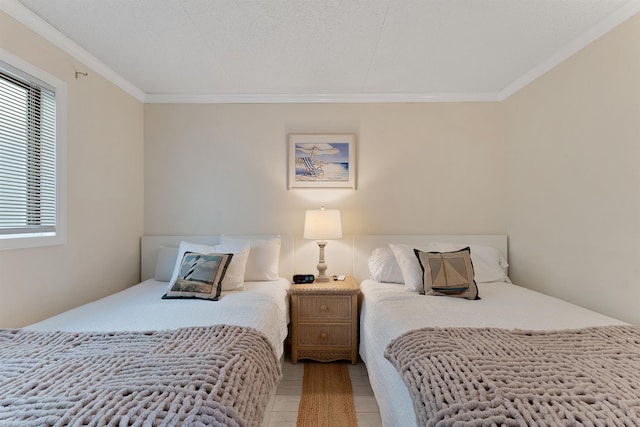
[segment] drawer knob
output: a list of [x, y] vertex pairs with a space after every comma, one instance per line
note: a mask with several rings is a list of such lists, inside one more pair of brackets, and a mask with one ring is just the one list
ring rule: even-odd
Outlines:
[[328, 309], [326, 305], [324, 304], [323, 303], [320, 307], [320, 310], [323, 311], [327, 311]]
[[320, 334], [320, 338], [324, 339], [328, 337], [326, 336], [328, 336], [326, 332], [321, 332]]

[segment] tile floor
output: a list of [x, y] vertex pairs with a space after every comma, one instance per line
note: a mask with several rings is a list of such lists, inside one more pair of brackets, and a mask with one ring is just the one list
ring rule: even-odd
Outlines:
[[[300, 361], [295, 366], [288, 358], [284, 361], [283, 370], [283, 377], [274, 396], [269, 403], [262, 427], [296, 427], [298, 408], [301, 396], [304, 368], [304, 362]], [[354, 400], [358, 423], [358, 427], [382, 427], [378, 407], [370, 385], [365, 365], [361, 361], [355, 365], [349, 365], [349, 370], [354, 396]]]

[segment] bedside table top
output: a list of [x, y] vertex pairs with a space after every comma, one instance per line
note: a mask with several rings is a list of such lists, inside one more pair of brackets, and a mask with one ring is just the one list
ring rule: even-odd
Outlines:
[[316, 282], [309, 284], [292, 284], [289, 289], [289, 293], [294, 295], [299, 294], [358, 294], [360, 291], [360, 287], [352, 276], [347, 276], [344, 281], [335, 281], [331, 280], [327, 282]]

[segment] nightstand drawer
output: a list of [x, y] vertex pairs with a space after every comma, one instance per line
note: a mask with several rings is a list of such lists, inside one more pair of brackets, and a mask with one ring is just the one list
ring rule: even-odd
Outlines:
[[309, 319], [325, 319], [348, 320], [352, 319], [352, 300], [350, 295], [331, 296], [319, 295], [306, 295], [302, 296], [298, 296], [299, 300], [299, 311], [298, 315], [300, 320]]
[[341, 347], [348, 347], [352, 345], [351, 328], [351, 324], [299, 324], [298, 346], [319, 346], [328, 347], [332, 346]]

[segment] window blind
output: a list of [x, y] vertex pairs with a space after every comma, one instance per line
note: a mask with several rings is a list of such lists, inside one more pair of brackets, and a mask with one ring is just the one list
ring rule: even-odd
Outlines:
[[30, 76], [5, 67], [0, 63], [0, 236], [9, 235], [56, 232], [56, 106], [55, 91]]

